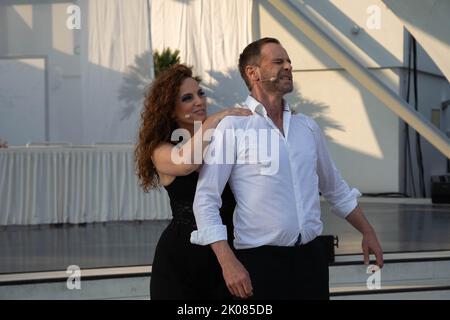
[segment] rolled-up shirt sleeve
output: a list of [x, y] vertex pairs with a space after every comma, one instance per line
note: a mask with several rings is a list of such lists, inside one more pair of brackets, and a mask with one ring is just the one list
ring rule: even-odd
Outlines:
[[340, 217], [344, 218], [356, 208], [357, 204], [357, 198], [361, 196], [361, 193], [356, 188], [350, 188], [337, 169], [330, 155], [323, 132], [314, 120], [310, 119], [312, 123], [313, 132], [316, 140], [317, 152], [317, 170], [319, 181], [319, 189], [326, 200], [330, 203], [332, 212]]
[[222, 204], [221, 195], [230, 176], [233, 165], [235, 161], [235, 141], [232, 126], [227, 116], [219, 124], [215, 130], [205, 156], [204, 163], [200, 172], [193, 205], [193, 209], [197, 226], [197, 230], [191, 233], [191, 243], [201, 245], [207, 245], [222, 240], [227, 240], [227, 230], [220, 217], [220, 209]]

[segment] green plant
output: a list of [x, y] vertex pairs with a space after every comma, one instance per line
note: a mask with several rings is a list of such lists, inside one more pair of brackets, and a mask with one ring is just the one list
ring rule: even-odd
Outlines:
[[171, 66], [180, 63], [179, 50], [175, 50], [173, 51], [169, 48], [165, 48], [160, 54], [156, 49], [153, 54], [154, 67], [155, 77], [162, 71], [167, 69]]

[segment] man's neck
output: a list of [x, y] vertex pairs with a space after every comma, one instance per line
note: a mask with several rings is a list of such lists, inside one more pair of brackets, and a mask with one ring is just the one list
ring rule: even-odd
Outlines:
[[284, 109], [283, 100], [283, 96], [279, 95], [261, 92], [255, 90], [251, 92], [252, 97], [259, 101], [265, 108], [269, 117], [275, 122], [277, 122], [282, 119]]
[[283, 121], [283, 113], [284, 109], [283, 100], [283, 96], [281, 95], [266, 93], [261, 91], [253, 90], [252, 91], [251, 95], [262, 104], [265, 108], [268, 116], [272, 121], [278, 128], [284, 136]]

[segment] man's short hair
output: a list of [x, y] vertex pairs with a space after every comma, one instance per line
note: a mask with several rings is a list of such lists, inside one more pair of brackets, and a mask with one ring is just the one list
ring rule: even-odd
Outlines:
[[265, 37], [251, 43], [243, 50], [239, 57], [239, 61], [238, 65], [241, 76], [245, 82], [249, 90], [251, 90], [251, 82], [247, 77], [245, 73], [245, 67], [250, 66], [258, 65], [260, 61], [261, 52], [262, 46], [268, 43], [273, 43], [280, 44], [279, 40], [275, 38]]

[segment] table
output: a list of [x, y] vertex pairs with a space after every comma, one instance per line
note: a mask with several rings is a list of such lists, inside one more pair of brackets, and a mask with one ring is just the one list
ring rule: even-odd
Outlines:
[[134, 172], [134, 145], [94, 145], [92, 146], [79, 146], [11, 147], [0, 150], [0, 225], [17, 225], [71, 223], [82, 223], [129, 220], [171, 219], [170, 203], [164, 187], [145, 194], [139, 186], [137, 177]]

